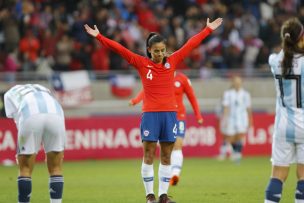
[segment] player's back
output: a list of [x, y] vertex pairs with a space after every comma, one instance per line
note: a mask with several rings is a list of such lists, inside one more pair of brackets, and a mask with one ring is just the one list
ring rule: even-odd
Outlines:
[[304, 134], [303, 136], [304, 128], [304, 57], [300, 55], [295, 54], [293, 61], [293, 66], [289, 74], [284, 77], [282, 75], [282, 68], [281, 64], [284, 54], [282, 50], [280, 53], [270, 55], [269, 59], [269, 63], [275, 80], [275, 85], [277, 94], [276, 109], [276, 128], [278, 129], [275, 133], [276, 136], [283, 137], [290, 141], [300, 142], [304, 142]]
[[7, 117], [14, 118], [17, 123], [28, 118], [29, 116], [37, 114], [47, 114], [45, 113], [53, 114], [57, 114], [63, 116], [63, 111], [60, 105], [51, 94], [50, 90], [40, 85], [36, 84], [27, 84], [25, 85], [17, 85], [13, 87], [8, 91], [6, 92], [4, 97], [5, 101], [5, 108]]

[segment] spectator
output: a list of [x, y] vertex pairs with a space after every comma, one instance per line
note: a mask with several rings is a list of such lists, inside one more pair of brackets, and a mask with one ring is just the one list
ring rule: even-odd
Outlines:
[[19, 47], [22, 59], [23, 65], [24, 70], [26, 71], [30, 70], [31, 71], [35, 70], [36, 66], [35, 64], [39, 56], [40, 43], [38, 39], [34, 34], [31, 28], [28, 28], [26, 31], [26, 35], [20, 40]]

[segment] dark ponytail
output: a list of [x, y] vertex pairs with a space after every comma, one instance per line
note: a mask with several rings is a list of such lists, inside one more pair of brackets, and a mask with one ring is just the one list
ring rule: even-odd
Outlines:
[[153, 44], [163, 42], [165, 43], [165, 39], [160, 35], [156, 34], [158, 33], [152, 32], [151, 32], [146, 40], [146, 53], [148, 57], [149, 58], [151, 59], [152, 58], [151, 54], [148, 50], [148, 48], [150, 48]]
[[282, 73], [283, 77], [284, 77], [291, 73], [292, 68], [293, 64], [293, 60], [294, 54], [299, 53], [304, 53], [304, 50], [301, 50], [297, 45], [300, 39], [302, 38], [304, 31], [303, 25], [301, 23], [297, 18], [293, 18], [286, 21], [285, 21], [281, 29], [281, 33], [282, 45], [284, 53], [283, 59], [282, 62]]

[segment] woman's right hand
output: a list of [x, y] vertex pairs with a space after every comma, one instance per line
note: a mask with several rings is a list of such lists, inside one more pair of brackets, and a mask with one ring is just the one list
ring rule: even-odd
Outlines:
[[129, 106], [135, 106], [135, 103], [131, 100], [129, 100], [129, 104], [128, 102]]
[[100, 34], [100, 33], [96, 25], [94, 25], [94, 29], [92, 29], [89, 25], [85, 24], [84, 26], [87, 33], [92, 36], [95, 37], [99, 34]]
[[223, 20], [222, 18], [218, 18], [215, 20], [211, 22], [210, 23], [210, 19], [208, 17], [207, 20], [207, 24], [206, 22], [207, 27], [211, 28], [213, 30], [217, 29], [221, 24], [222, 24]]

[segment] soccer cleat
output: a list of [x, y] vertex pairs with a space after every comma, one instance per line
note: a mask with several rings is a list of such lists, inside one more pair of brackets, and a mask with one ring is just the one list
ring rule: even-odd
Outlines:
[[156, 203], [156, 199], [154, 194], [148, 194], [146, 197], [146, 203]]
[[175, 175], [170, 179], [170, 185], [172, 186], [176, 186], [179, 181], [179, 176]]
[[170, 199], [167, 194], [162, 194], [159, 198], [159, 199], [158, 203], [177, 203], [174, 201], [170, 200]]

